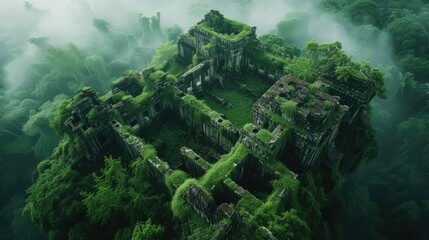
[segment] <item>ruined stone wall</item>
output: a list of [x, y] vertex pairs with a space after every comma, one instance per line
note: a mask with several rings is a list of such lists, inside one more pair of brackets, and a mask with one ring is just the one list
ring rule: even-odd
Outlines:
[[366, 112], [366, 108], [372, 99], [375, 95], [375, 83], [371, 80], [359, 80], [354, 78], [350, 78], [345, 82], [337, 82], [325, 79], [323, 81], [327, 83], [329, 87], [330, 94], [340, 97], [340, 104], [348, 106], [349, 108], [348, 112], [344, 115], [343, 123], [347, 126], [352, 126], [356, 123], [365, 119]]
[[174, 110], [185, 123], [190, 127], [197, 130], [201, 131], [207, 138], [211, 142], [215, 145], [220, 147], [226, 151], [230, 150], [239, 138], [239, 133], [238, 129], [234, 126], [230, 124], [226, 125], [224, 123], [224, 119], [220, 118], [214, 118], [203, 111], [196, 106], [189, 105], [185, 104], [181, 97], [176, 97], [174, 103]]
[[124, 77], [112, 84], [111, 89], [112, 87], [112, 93], [114, 94], [120, 91], [122, 91], [134, 97], [138, 95], [142, 92], [143, 88], [139, 85], [139, 80], [141, 76], [140, 74], [136, 74], [132, 76], [126, 76]]
[[182, 160], [186, 168], [188, 173], [195, 178], [199, 178], [204, 175], [209, 168], [210, 168], [210, 164], [199, 155], [193, 151], [193, 150], [186, 147], [182, 147], [180, 150], [182, 156]]
[[203, 91], [207, 88], [206, 85], [208, 85], [211, 80], [213, 76], [213, 64], [211, 60], [207, 60], [200, 63], [196, 66], [182, 75], [180, 78], [180, 84], [179, 88], [184, 92], [196, 92]]
[[186, 200], [201, 217], [206, 220], [207, 223], [211, 223], [214, 222], [213, 216], [216, 209], [215, 201], [214, 200], [211, 196], [210, 194], [205, 191], [200, 187], [194, 184], [191, 184], [188, 188], [186, 192], [185, 197]]
[[183, 34], [179, 39], [177, 43], [178, 49], [177, 60], [185, 65], [192, 63], [192, 59], [194, 55], [197, 51], [197, 46], [194, 38], [188, 34]]
[[[340, 105], [338, 97], [332, 96], [322, 92], [310, 92], [308, 83], [294, 78], [290, 76], [285, 76], [275, 83], [258, 101], [252, 108], [254, 122], [260, 126], [276, 126], [285, 125], [292, 130], [292, 140], [287, 141], [291, 144], [288, 149], [295, 153], [295, 157], [301, 167], [306, 168], [320, 165], [317, 161], [322, 150], [326, 147], [333, 145], [340, 125], [343, 121], [344, 115], [348, 112], [348, 107]], [[277, 100], [279, 97], [296, 104], [296, 110], [292, 117], [280, 111], [282, 101]], [[309, 105], [309, 96], [311, 96], [313, 103]], [[254, 147], [259, 144], [248, 144]], [[330, 105], [327, 108], [326, 104]]]

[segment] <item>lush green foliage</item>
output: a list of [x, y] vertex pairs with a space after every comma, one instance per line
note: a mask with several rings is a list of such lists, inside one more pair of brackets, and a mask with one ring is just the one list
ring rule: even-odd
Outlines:
[[223, 17], [219, 12], [215, 10], [211, 10], [209, 14], [209, 18], [199, 23], [198, 25], [207, 31], [221, 38], [228, 40], [238, 40], [245, 37], [251, 33], [251, 27], [240, 22]]
[[148, 66], [149, 67], [153, 67], [157, 69], [162, 69], [169, 59], [171, 59], [177, 52], [177, 46], [176, 44], [173, 40], [172, 42], [168, 42], [161, 45], [157, 48], [155, 56], [152, 59]]
[[298, 78], [304, 80], [308, 82], [313, 82], [315, 79], [315, 75], [313, 67], [312, 69], [311, 61], [308, 59], [301, 57], [295, 57], [291, 59], [286, 59], [286, 65], [284, 69], [285, 73], [290, 74], [297, 77]]
[[126, 201], [126, 181], [127, 177], [125, 171], [121, 165], [121, 161], [110, 158], [105, 160], [106, 164], [105, 168], [101, 172], [101, 176], [93, 175], [95, 186], [94, 184], [95, 191], [90, 193], [84, 193], [85, 198], [83, 201], [87, 209], [91, 221], [103, 225], [107, 223], [113, 216], [121, 215], [121, 211]]
[[165, 230], [164, 231], [164, 227], [157, 225], [152, 224], [151, 220], [149, 219], [144, 223], [138, 223], [135, 227], [132, 234], [132, 240], [155, 240], [160, 239]]
[[265, 142], [269, 142], [273, 140], [274, 140], [274, 135], [269, 131], [265, 129], [263, 129], [257, 133], [256, 136], [260, 139]]
[[178, 187], [182, 185], [189, 177], [190, 176], [186, 173], [180, 170], [175, 170], [169, 175], [165, 176], [165, 182], [171, 193], [174, 194], [176, 187]]
[[304, 221], [297, 216], [296, 210], [292, 209], [289, 211], [284, 212], [281, 216], [277, 216], [273, 219], [269, 221], [269, 227], [276, 236], [281, 239], [310, 239], [311, 233], [310, 229]]
[[172, 27], [166, 29], [166, 31], [168, 38], [169, 41], [177, 41], [177, 39], [183, 34], [183, 30], [180, 26], [176, 25], [173, 25]]
[[184, 198], [184, 195], [188, 189], [190, 185], [194, 184], [199, 185], [198, 181], [195, 179], [187, 179], [186, 181], [177, 188], [171, 202], [171, 208], [174, 216], [182, 220], [185, 220], [191, 214], [192, 208], [187, 203]]
[[276, 99], [275, 99], [280, 105], [280, 109], [283, 114], [286, 114], [287, 117], [292, 118], [296, 112], [297, 104], [297, 103], [290, 100], [286, 100], [285, 98], [280, 97], [276, 97]]
[[[226, 87], [225, 89], [219, 88], [215, 88], [211, 89], [211, 93], [225, 100], [226, 104], [221, 104], [209, 96], [204, 96], [203, 99], [208, 106], [214, 110], [225, 115], [227, 119], [231, 121], [235, 126], [240, 127], [249, 122], [251, 122], [252, 118], [251, 108], [260, 95], [261, 96], [267, 91], [270, 86], [270, 82], [262, 79], [258, 76], [254, 74], [247, 73], [239, 78], [240, 86], [225, 81]], [[244, 89], [248, 89], [258, 96], [257, 98]]]
[[309, 39], [307, 30], [310, 22], [310, 14], [304, 13], [292, 13], [287, 14], [285, 18], [277, 24], [276, 28], [274, 32], [288, 42], [296, 46], [302, 47], [305, 43], [307, 39]]
[[231, 150], [228, 154], [223, 156], [217, 163], [212, 166], [206, 174], [202, 177], [200, 181], [202, 186], [206, 189], [210, 189], [215, 186], [220, 182], [226, 179], [232, 170], [234, 165], [239, 163], [240, 161], [244, 160], [249, 153], [249, 151], [246, 146], [238, 142]]
[[[65, 160], [71, 155], [69, 148], [73, 148], [73, 143], [64, 138], [56, 152], [56, 159], [43, 162], [38, 166], [39, 177], [36, 182], [29, 190], [26, 209], [37, 222], [54, 238], [64, 238], [60, 236], [78, 234], [88, 237], [95, 233], [93, 229], [106, 227], [110, 229], [103, 234], [107, 236], [114, 233], [124, 224], [133, 224], [138, 220], [145, 220], [150, 217], [158, 222], [162, 219], [168, 218], [169, 214], [167, 205], [161, 196], [153, 193], [148, 183], [146, 165], [145, 160], [137, 160], [131, 165], [132, 171], [131, 176], [119, 160], [110, 157], [105, 160], [105, 167], [96, 173], [84, 175], [73, 170]], [[165, 211], [160, 209], [167, 208]]]
[[298, 56], [300, 53], [299, 49], [293, 45], [292, 45], [287, 42], [282, 38], [280, 36], [268, 34], [260, 37], [259, 36], [259, 40], [262, 46], [265, 51], [281, 57], [287, 58], [291, 58], [295, 56]]
[[343, 1], [323, 1], [317, 1], [324, 8], [337, 14], [342, 21], [360, 25], [356, 37], [370, 43], [367, 39], [377, 39], [383, 31], [387, 33], [393, 45], [394, 66], [386, 66], [382, 68], [386, 84], [388, 98], [385, 102], [377, 101], [373, 104], [373, 124], [377, 131], [377, 139], [380, 146], [378, 157], [362, 169], [344, 191], [343, 199], [348, 217], [344, 220], [344, 227], [346, 235], [361, 239], [366, 238], [378, 239], [382, 237], [393, 239], [413, 238], [418, 239], [426, 239], [429, 235], [427, 228], [423, 227], [428, 218], [427, 205], [428, 197], [424, 190], [429, 180], [422, 172], [426, 171], [427, 161], [426, 150], [429, 146], [427, 142], [426, 129], [428, 114], [428, 101], [427, 88], [429, 65], [428, 48], [429, 24], [427, 11], [428, 7], [428, 1], [405, 1], [399, 0], [389, 1], [367, 0]]
[[337, 42], [329, 44], [322, 44], [320, 45], [314, 41], [309, 41], [304, 48], [305, 52], [309, 57], [314, 72], [329, 80], [337, 80], [340, 82], [345, 82], [352, 78], [365, 81], [372, 80], [374, 84], [375, 91], [378, 97], [382, 98], [386, 98], [386, 93], [384, 85], [383, 76], [379, 69], [376, 68], [372, 68], [368, 62], [359, 63], [353, 62], [349, 56], [343, 51], [341, 43]]
[[[336, 17], [352, 32], [357, 41], [365, 40], [368, 44], [374, 39], [385, 43], [388, 36], [392, 41], [394, 49], [393, 55], [399, 68], [382, 67], [383, 71], [372, 69], [368, 63], [356, 64], [343, 52], [340, 44], [317, 44], [311, 41], [305, 46], [306, 55], [298, 56], [298, 50], [277, 37], [270, 35], [261, 37], [262, 46], [267, 53], [261, 56], [261, 63], [273, 60], [287, 72], [311, 82], [323, 75], [342, 82], [354, 77], [362, 80], [373, 79], [376, 83], [377, 95], [384, 98], [383, 75], [390, 81], [388, 87], [390, 107], [378, 102], [374, 104], [374, 123], [379, 133], [378, 137], [382, 145], [379, 159], [370, 163], [369, 169], [356, 186], [346, 186], [346, 195], [342, 200], [350, 217], [343, 225], [348, 232], [352, 227], [360, 230], [354, 237], [362, 239], [379, 237], [375, 230], [392, 239], [427, 238], [428, 234], [424, 224], [429, 220], [428, 197], [425, 190], [428, 183], [428, 112], [429, 26], [427, 1], [335, 0], [316, 0], [318, 5], [336, 13]], [[21, 175], [12, 173], [14, 168], [25, 174], [28, 184], [31, 170], [38, 160], [46, 158], [57, 143], [58, 137], [53, 130], [62, 135], [66, 132], [63, 125], [76, 99], [66, 100], [64, 94], [71, 95], [85, 85], [102, 92], [108, 89], [112, 78], [131, 68], [141, 69], [147, 65], [154, 52], [151, 46], [163, 38], [158, 16], [151, 18], [141, 16], [137, 35], [114, 30], [104, 19], [93, 19], [93, 25], [103, 37], [89, 51], [72, 44], [64, 46], [52, 46], [47, 37], [31, 38], [30, 43], [36, 46], [43, 59], [32, 65], [33, 72], [27, 76], [30, 80], [24, 85], [11, 89], [8, 96], [0, 89], [0, 134], [1, 171], [4, 176], [2, 190], [8, 197], [14, 188], [23, 189], [18, 183]], [[113, 158], [108, 158], [103, 169], [88, 175], [71, 169], [68, 162], [80, 147], [79, 143], [65, 133], [53, 157], [38, 165], [34, 185], [30, 188], [25, 213], [30, 214], [54, 239], [103, 238], [129, 239], [132, 235], [142, 239], [159, 238], [164, 231], [171, 231], [168, 200], [151, 189], [147, 177], [147, 159], [156, 156], [155, 149], [148, 145], [143, 157], [126, 166]], [[326, 223], [339, 208], [326, 208], [328, 200], [335, 200], [339, 187], [336, 165], [331, 173], [301, 175], [298, 181], [283, 171], [284, 166], [271, 164], [285, 176], [272, 181], [273, 194], [279, 195], [283, 189], [288, 189], [288, 201], [279, 203], [270, 195], [264, 203], [249, 196], [238, 204], [255, 213], [256, 221], [266, 226], [281, 239], [337, 238], [331, 234], [340, 227], [333, 225], [329, 231]], [[304, 46], [310, 16], [306, 14], [290, 14], [276, 27], [275, 32], [291, 43]], [[248, 110], [254, 101], [241, 101], [250, 98], [235, 91], [222, 96], [236, 107], [229, 109], [217, 108], [206, 102], [213, 109], [223, 113], [238, 125], [250, 121], [250, 112], [236, 111], [241, 108]], [[168, 60], [176, 52], [175, 45], [171, 43], [159, 47], [151, 66], [164, 71], [175, 69], [173, 75], [180, 75], [185, 69]], [[229, 165], [240, 158], [227, 155], [222, 158], [208, 178], [198, 181], [207, 185], [223, 180]], [[171, 154], [165, 141], [179, 131], [178, 137], [189, 136], [188, 132], [169, 129], [154, 145], [158, 150], [166, 148], [165, 155]], [[166, 178], [169, 186], [183, 183], [178, 191], [191, 182], [183, 172], [177, 171]], [[177, 217], [186, 216], [187, 206], [177, 191], [172, 204]], [[224, 36], [228, 39], [240, 37], [241, 24], [230, 20], [231, 32]], [[199, 227], [190, 237], [198, 238], [216, 232], [214, 227]], [[15, 48], [7, 48], [7, 43], [0, 42], [0, 49], [6, 49], [0, 59], [1, 67], [13, 51], [20, 52]], [[265, 91], [262, 83], [255, 81], [244, 83], [259, 95]], [[167, 30], [168, 38], [174, 42], [181, 31], [177, 26]], [[352, 142], [345, 153], [349, 156], [361, 150], [359, 142]], [[16, 211], [14, 229], [24, 229], [26, 223]], [[202, 107], [204, 112], [215, 115], [205, 104], [191, 99], [187, 104]], [[138, 105], [144, 104], [151, 95], [147, 88], [145, 94], [133, 99]], [[0, 88], [3, 88], [4, 69], [0, 68]], [[319, 175], [335, 176], [327, 180]], [[117, 101], [126, 95], [117, 94]], [[208, 6], [193, 6], [204, 10]], [[27, 2], [27, 9], [35, 9]], [[284, 110], [289, 111], [290, 106], [284, 105]], [[350, 28], [349, 23], [359, 24]], [[378, 55], [386, 49], [379, 49]], [[250, 29], [246, 25], [244, 33]], [[372, 231], [367, 236], [365, 230]]]

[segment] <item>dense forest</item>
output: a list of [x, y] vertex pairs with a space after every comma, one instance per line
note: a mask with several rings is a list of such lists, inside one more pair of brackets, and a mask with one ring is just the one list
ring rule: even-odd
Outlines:
[[[81, 175], [72, 170], [63, 156], [72, 153], [77, 144], [64, 135], [61, 112], [83, 86], [88, 86], [103, 94], [109, 90], [112, 81], [128, 70], [162, 65], [177, 51], [174, 43], [183, 31], [198, 21], [211, 9], [218, 8], [227, 16], [257, 26], [261, 40], [268, 50], [283, 54], [287, 63], [284, 71], [310, 81], [319, 72], [312, 68], [309, 47], [313, 39], [322, 43], [340, 41], [345, 52], [338, 51], [329, 58], [335, 63], [337, 58], [359, 61], [370, 61], [371, 66], [380, 68], [384, 76], [386, 91], [380, 90], [377, 98], [371, 104], [372, 124], [378, 148], [365, 155], [363, 161], [352, 166], [338, 166], [342, 173], [334, 172], [336, 188], [328, 188], [318, 185], [322, 182], [320, 174], [307, 174], [302, 180], [305, 187], [298, 194], [310, 208], [303, 213], [289, 211], [272, 219], [261, 214], [261, 219], [266, 220], [274, 231], [287, 239], [308, 238], [327, 239], [428, 239], [429, 233], [426, 224], [429, 220], [429, 192], [426, 187], [429, 183], [429, 0], [319, 0], [307, 1], [277, 0], [262, 13], [258, 2], [250, 0], [220, 1], [216, 4], [208, 1], [191, 1], [190, 5], [147, 2], [148, 16], [126, 7], [131, 1], [116, 2], [82, 1], [68, 4], [65, 10], [52, 3], [64, 16], [36, 3], [9, 4], [0, 18], [0, 152], [1, 197], [0, 202], [0, 239], [91, 239], [108, 236], [118, 239], [167, 239], [177, 237], [177, 233], [187, 231], [169, 221], [174, 214], [164, 196], [151, 187], [145, 180], [143, 159], [125, 167], [118, 159], [108, 158], [104, 167], [98, 173]], [[198, 239], [214, 229], [195, 233], [190, 239]], [[51, 29], [68, 28], [59, 34]], [[300, 218], [313, 219], [311, 223], [304, 223]], [[65, 22], [51, 23], [63, 17]], [[10, 18], [19, 20], [11, 25]], [[272, 19], [266, 19], [271, 13]]]
[[426, 239], [429, 235], [425, 222], [429, 221], [428, 202], [429, 193], [426, 187], [429, 182], [429, 170], [427, 165], [429, 158], [429, 104], [429, 46], [428, 1], [318, 1], [318, 5], [345, 24], [354, 24], [359, 33], [355, 35], [363, 41], [381, 31], [387, 34], [392, 45], [392, 64], [383, 66], [388, 94], [387, 100], [377, 100], [372, 103], [373, 125], [377, 132], [377, 140], [379, 148], [377, 157], [359, 167], [345, 184], [343, 199], [346, 207], [346, 219], [344, 231], [351, 239], [369, 238], [374, 239]]

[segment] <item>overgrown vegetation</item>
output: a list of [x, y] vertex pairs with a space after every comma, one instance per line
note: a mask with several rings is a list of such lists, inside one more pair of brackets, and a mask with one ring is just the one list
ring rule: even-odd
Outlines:
[[[0, 49], [8, 49], [0, 59], [0, 134], [1, 171], [4, 177], [2, 191], [5, 195], [2, 207], [9, 201], [8, 197], [17, 194], [29, 184], [31, 171], [41, 159], [34, 176], [35, 182], [28, 192], [26, 207], [22, 196], [14, 197], [1, 213], [8, 212], [14, 220], [13, 235], [32, 236], [29, 215], [54, 239], [100, 238], [139, 239], [178, 238], [176, 231], [182, 231], [180, 223], [173, 228], [171, 221], [173, 213], [179, 220], [190, 216], [198, 225], [190, 238], [200, 239], [215, 233], [217, 229], [206, 224], [183, 200], [183, 193], [190, 184], [200, 185], [207, 190], [227, 177], [229, 168], [247, 156], [247, 149], [238, 145], [211, 168], [207, 176], [199, 180], [191, 179], [182, 171], [176, 170], [164, 178], [170, 191], [179, 186], [170, 205], [170, 199], [152, 187], [147, 176], [147, 160], [158, 155], [166, 160], [171, 156], [178, 162], [178, 147], [170, 142], [184, 143], [204, 147], [192, 138], [197, 137], [180, 127], [167, 128], [160, 126], [153, 135], [158, 137], [141, 152], [145, 155], [128, 165], [114, 157], [106, 158], [104, 166], [92, 174], [82, 173], [72, 169], [69, 162], [83, 146], [68, 134], [63, 123], [70, 115], [71, 107], [80, 97], [68, 98], [84, 86], [89, 86], [102, 94], [108, 90], [112, 79], [128, 69], [142, 69], [148, 64], [158, 70], [148, 77], [154, 84], [165, 72], [169, 73], [167, 81], [174, 82], [186, 69], [170, 59], [177, 51], [173, 41], [160, 46], [156, 52], [152, 46], [163, 38], [159, 15], [152, 18], [141, 16], [138, 30], [131, 32], [115, 30], [107, 20], [94, 19], [93, 24], [102, 37], [88, 50], [73, 44], [54, 46], [47, 37], [30, 38], [41, 58], [32, 64], [32, 72], [24, 76], [28, 79], [20, 85], [5, 91], [5, 64], [22, 50], [0, 41]], [[368, 43], [375, 37], [379, 41], [386, 33], [392, 38], [394, 61], [399, 67], [381, 67], [382, 72], [366, 63], [356, 63], [343, 52], [341, 44], [319, 44], [306, 38], [311, 14], [291, 14], [276, 26], [275, 32], [284, 39], [269, 34], [260, 38], [264, 52], [256, 58], [262, 67], [274, 67], [312, 83], [322, 77], [341, 84], [353, 78], [362, 81], [374, 80], [378, 97], [387, 97], [382, 83], [383, 73], [388, 82], [388, 104], [378, 101], [374, 103], [374, 122], [381, 147], [378, 159], [372, 161], [363, 173], [345, 185], [343, 198], [339, 198], [341, 171], [350, 172], [355, 170], [363, 158], [374, 156], [375, 148], [371, 131], [367, 129], [351, 141], [344, 141], [342, 148], [348, 160], [332, 167], [332, 171], [308, 172], [295, 179], [282, 163], [267, 161], [268, 166], [279, 171], [281, 177], [272, 180], [273, 192], [264, 202], [249, 194], [239, 202], [238, 206], [254, 214], [256, 223], [266, 227], [281, 239], [341, 238], [343, 227], [346, 238], [373, 239], [382, 236], [393, 239], [426, 239], [429, 234], [424, 224], [429, 219], [427, 187], [428, 131], [428, 40], [427, 1], [321, 0], [315, 2], [324, 9], [332, 12], [352, 33], [357, 41]], [[240, 127], [251, 120], [250, 108], [255, 99], [242, 94], [243, 85], [233, 90], [212, 91], [232, 104], [233, 108], [221, 107], [207, 98], [204, 102], [186, 95], [183, 103], [196, 109], [194, 115], [198, 118], [221, 116], [212, 110], [224, 113], [230, 121]], [[237, 39], [250, 33], [251, 27], [226, 19], [222, 24], [208, 26], [207, 30], [218, 32], [222, 38], [229, 40]], [[143, 94], [133, 98], [123, 92], [113, 95], [114, 102], [130, 99], [135, 106], [144, 106], [154, 94], [154, 89], [145, 84]], [[242, 83], [261, 96], [267, 84], [254, 79]], [[296, 110], [293, 102], [280, 100], [282, 111], [290, 115]], [[343, 202], [348, 218], [342, 223], [333, 215], [341, 209], [339, 202]], [[177, 26], [166, 31], [170, 40], [175, 41], [181, 31]], [[258, 133], [259, 137], [268, 141], [272, 137], [266, 129]], [[27, 10], [44, 14], [29, 4], [25, 3]], [[323, 102], [326, 111], [332, 107], [330, 102]], [[289, 42], [304, 48], [302, 53]], [[12, 236], [8, 227], [5, 237]], [[350, 22], [359, 26], [349, 27]], [[226, 127], [231, 123], [224, 120]], [[131, 71], [124, 75], [136, 73]]]
[[[346, 184], [342, 198], [347, 216], [343, 222], [345, 237], [359, 239], [367, 238], [376, 239], [384, 238], [393, 239], [401, 239], [405, 238], [424, 239], [429, 236], [428, 228], [422, 227], [429, 217], [426, 205], [429, 197], [422, 193], [429, 182], [429, 178], [421, 173], [427, 170], [427, 157], [425, 152], [429, 145], [426, 139], [428, 111], [428, 101], [427, 88], [429, 68], [428, 62], [429, 38], [429, 25], [427, 19], [428, 1], [406, 1], [398, 0], [392, 1], [354, 0], [349, 2], [341, 1], [319, 1], [318, 4], [321, 8], [337, 15], [344, 25], [354, 24], [351, 34], [358, 41], [371, 45], [386, 34], [391, 40], [394, 45], [385, 45], [392, 48], [393, 60], [392, 66], [382, 67], [387, 89], [387, 100], [383, 101], [377, 100], [373, 102], [373, 125], [376, 130], [377, 141], [379, 146], [378, 156], [363, 168]], [[347, 68], [339, 70], [341, 74], [350, 75], [356, 75], [356, 71]], [[389, 50], [380, 48], [380, 54]]]
[[231, 150], [227, 155], [222, 156], [222, 158], [208, 170], [206, 174], [200, 180], [201, 184], [205, 189], [210, 190], [219, 183], [227, 178], [230, 173], [233, 169], [234, 165], [239, 163], [240, 161], [244, 160], [249, 153], [249, 151], [246, 146], [238, 142]]
[[225, 18], [219, 12], [215, 10], [211, 10], [209, 14], [207, 15], [205, 20], [198, 24], [201, 27], [205, 30], [221, 38], [228, 40], [233, 40], [240, 39], [251, 34], [252, 27], [237, 21]]

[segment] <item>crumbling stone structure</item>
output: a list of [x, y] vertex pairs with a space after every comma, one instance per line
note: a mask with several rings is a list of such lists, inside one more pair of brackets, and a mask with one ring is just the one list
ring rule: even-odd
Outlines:
[[[237, 232], [251, 222], [256, 209], [273, 200], [282, 206], [288, 206], [290, 190], [285, 179], [296, 178], [296, 174], [287, 169], [283, 163], [298, 165], [297, 170], [304, 170], [340, 161], [343, 155], [335, 147], [335, 139], [342, 124], [352, 124], [362, 118], [366, 106], [374, 95], [371, 81], [365, 82], [355, 79], [339, 84], [329, 81], [308, 83], [289, 75], [281, 77], [281, 70], [276, 65], [265, 62], [245, 50], [249, 48], [259, 49], [254, 28], [225, 18], [218, 11], [211, 11], [204, 19], [191, 29], [178, 40], [178, 53], [175, 60], [185, 66], [181, 75], [177, 78], [166, 72], [152, 68], [129, 74], [115, 81], [109, 94], [99, 99], [92, 89], [84, 89], [79, 96], [79, 100], [73, 106], [72, 116], [64, 123], [84, 147], [79, 162], [89, 165], [118, 148], [131, 160], [146, 157], [150, 145], [139, 134], [156, 121], [161, 114], [168, 114], [182, 122], [190, 129], [204, 137], [205, 143], [217, 151], [228, 154], [217, 154], [215, 160], [209, 161], [202, 153], [183, 145], [177, 151], [181, 158], [179, 164], [154, 156], [147, 157], [148, 170], [153, 183], [158, 185], [167, 195], [173, 196], [183, 183], [171, 177], [183, 170], [195, 181], [187, 187], [180, 197], [208, 224], [215, 224], [220, 230], [213, 239], [223, 239], [233, 232]], [[222, 76], [238, 75], [243, 71], [251, 71], [272, 82], [272, 86], [261, 96], [246, 87], [242, 90], [251, 96], [260, 96], [251, 110], [253, 121], [239, 128], [222, 114], [213, 110], [197, 97], [208, 94], [223, 104], [224, 100], [210, 93], [210, 85], [217, 81], [222, 82]], [[256, 232], [265, 239], [278, 239], [264, 226], [258, 226]], [[241, 239], [245, 239], [252, 234], [242, 233]], [[327, 155], [322, 162], [321, 155], [323, 151]]]
[[319, 155], [324, 147], [334, 145], [334, 141], [340, 125], [344, 116], [348, 111], [348, 107], [339, 103], [339, 97], [330, 95], [318, 90], [318, 83], [311, 85], [308, 83], [290, 76], [284, 76], [265, 93], [252, 108], [254, 119], [254, 124], [262, 126], [272, 126], [291, 129], [294, 143], [292, 149], [297, 153], [299, 161], [299, 165], [306, 167], [314, 166]]
[[75, 166], [81, 167], [85, 166], [90, 167], [95, 165], [99, 165], [98, 159], [102, 156], [111, 152], [113, 143], [110, 139], [114, 139], [114, 134], [109, 124], [109, 121], [112, 116], [112, 111], [97, 98], [95, 91], [89, 88], [85, 88], [76, 98], [79, 100], [72, 106], [72, 116], [65, 121], [65, 125], [73, 135], [74, 137], [78, 138], [83, 148], [81, 152], [81, 156], [75, 156], [78, 160], [74, 162]]
[[344, 121], [348, 126], [352, 126], [356, 123], [364, 119], [366, 115], [366, 111], [368, 106], [370, 102], [376, 94], [375, 91], [375, 82], [370, 79], [359, 79], [355, 77], [351, 77], [346, 81], [335, 81], [327, 79], [323, 79], [324, 83], [328, 85], [330, 90], [330, 94], [340, 97], [340, 103], [349, 107], [350, 109], [344, 117]]
[[233, 72], [239, 72], [248, 60], [248, 57], [245, 53], [245, 48], [249, 45], [256, 41], [256, 28], [247, 26], [247, 25], [227, 19], [217, 11], [212, 10], [209, 14], [205, 15], [205, 19], [200, 22], [189, 30], [189, 33], [183, 35], [178, 42], [178, 58], [185, 63], [191, 63], [193, 59], [194, 55], [202, 59], [209, 59], [213, 62], [216, 69]]
[[180, 87], [183, 92], [193, 92], [204, 91], [205, 89], [205, 85], [212, 79], [213, 75], [213, 69], [212, 62], [207, 60], [202, 62], [184, 74], [180, 77], [181, 87]]
[[112, 85], [112, 94], [118, 93], [118, 92], [122, 91], [134, 97], [139, 95], [143, 89], [142, 88], [139, 84], [140, 74], [139, 75], [138, 73], [131, 76], [126, 76], [119, 79], [115, 82]]

